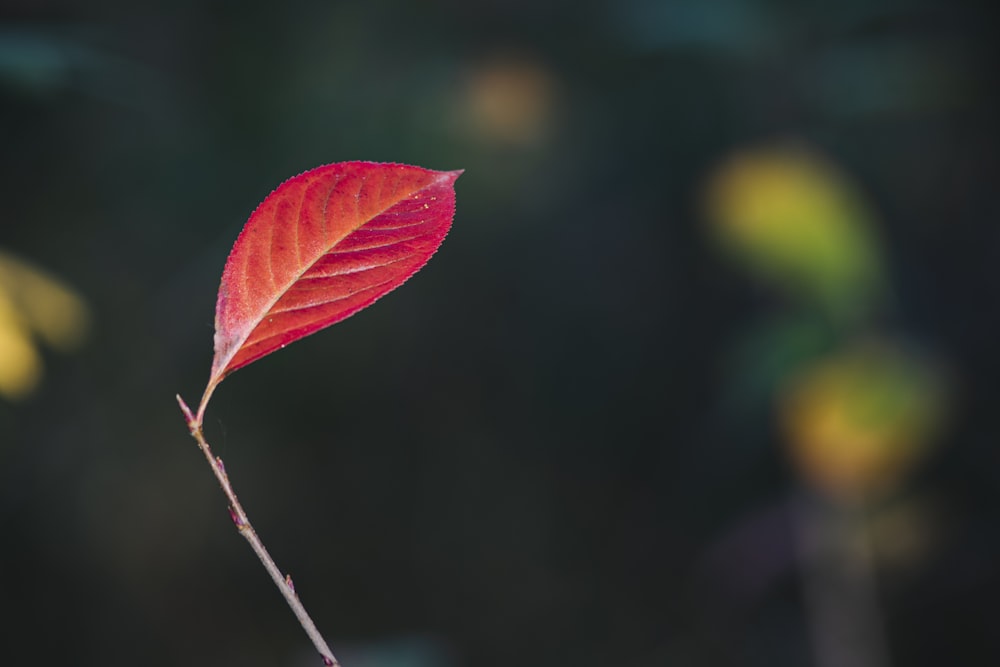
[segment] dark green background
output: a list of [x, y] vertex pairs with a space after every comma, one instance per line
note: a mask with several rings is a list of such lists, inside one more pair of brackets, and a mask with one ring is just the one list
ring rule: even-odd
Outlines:
[[[72, 356], [49, 355], [45, 383], [30, 401], [0, 404], [0, 658], [3, 665], [318, 665], [302, 632], [230, 522], [222, 495], [186, 431], [173, 394], [196, 401], [209, 374], [215, 293], [227, 253], [250, 211], [279, 181], [318, 164], [353, 159], [400, 161], [437, 169], [462, 169], [454, 230], [424, 272], [366, 312], [237, 373], [221, 385], [207, 414], [207, 432], [261, 534], [346, 667], [622, 667], [814, 664], [784, 512], [796, 486], [781, 456], [764, 395], [733, 406], [729, 356], [777, 299], [720, 256], [706, 229], [698, 202], [706, 177], [731, 151], [775, 140], [807, 141], [852, 175], [877, 207], [898, 309], [884, 326], [921, 342], [953, 368], [960, 397], [944, 442], [904, 491], [932, 499], [940, 518], [930, 557], [879, 580], [894, 665], [988, 665], [1000, 660], [997, 404], [998, 153], [995, 22], [990, 3], [872, 0], [813, 3], [768, 1], [472, 2], [77, 2], [6, 0], [0, 7], [0, 247], [56, 273], [89, 301], [96, 325], [88, 344]], [[553, 83], [550, 121], [537, 141], [505, 141], [476, 135], [456, 113], [478, 71], [503, 58], [532, 63]], [[723, 548], [735, 533], [750, 543]]]

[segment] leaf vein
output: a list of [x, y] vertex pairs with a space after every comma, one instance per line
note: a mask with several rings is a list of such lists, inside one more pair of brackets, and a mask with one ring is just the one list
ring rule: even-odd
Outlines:
[[[324, 302], [316, 303], [304, 304], [278, 311], [270, 311], [266, 317], [272, 317], [320, 307], [356, 296], [363, 293], [373, 291], [391, 282], [396, 278], [393, 278], [368, 286], [351, 293]], [[256, 340], [251, 335], [247, 340], [242, 347], [246, 347], [257, 344], [268, 339], [280, 336], [287, 332], [300, 327], [297, 323], [279, 331], [269, 332], [266, 337]]]

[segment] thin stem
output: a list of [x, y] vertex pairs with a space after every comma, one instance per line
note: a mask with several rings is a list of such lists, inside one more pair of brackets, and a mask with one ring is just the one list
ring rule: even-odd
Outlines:
[[806, 605], [814, 641], [816, 662], [820, 667], [839, 667], [843, 665], [858, 667], [892, 667], [881, 607], [878, 599], [875, 569], [875, 559], [861, 503], [823, 503], [803, 495], [796, 503], [795, 518]]
[[269, 574], [323, 659], [326, 667], [341, 667], [304, 607], [294, 589], [290, 576], [283, 575], [261, 541], [233, 490], [221, 458], [214, 455], [202, 432], [202, 417], [207, 400], [203, 400], [196, 417], [182, 398], [178, 395], [177, 400], [185, 417], [191, 434], [199, 445], [229, 502], [230, 515], [239, 532], [248, 542]]

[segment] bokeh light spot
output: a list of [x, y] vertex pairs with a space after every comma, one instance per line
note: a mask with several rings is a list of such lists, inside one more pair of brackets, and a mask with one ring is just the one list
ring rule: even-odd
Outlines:
[[853, 500], [893, 490], [924, 457], [938, 434], [946, 411], [946, 387], [938, 371], [926, 361], [900, 347], [883, 342], [865, 342], [811, 365], [792, 377], [779, 397], [779, 415], [793, 467], [802, 479], [816, 489], [837, 498]]

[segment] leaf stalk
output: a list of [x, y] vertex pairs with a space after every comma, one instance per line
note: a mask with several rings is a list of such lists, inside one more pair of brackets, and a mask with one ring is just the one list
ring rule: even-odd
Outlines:
[[207, 401], [214, 387], [210, 386], [202, 401], [196, 416], [178, 394], [176, 398], [185, 418], [189, 430], [205, 457], [228, 500], [230, 515], [238, 531], [247, 541], [263, 565], [321, 656], [326, 667], [341, 667], [331, 650], [304, 607], [293, 587], [290, 575], [282, 574], [253, 527], [248, 516], [237, 498], [225, 469], [222, 459], [214, 455], [202, 432], [202, 421]]

